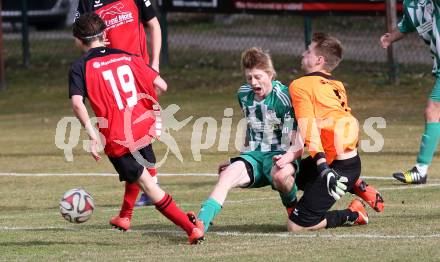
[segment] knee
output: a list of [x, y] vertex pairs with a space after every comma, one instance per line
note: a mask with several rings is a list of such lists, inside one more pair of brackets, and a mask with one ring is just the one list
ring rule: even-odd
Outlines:
[[425, 109], [424, 114], [424, 116], [427, 122], [433, 122], [431, 121], [434, 117], [432, 111], [432, 110], [428, 105]]
[[225, 170], [221, 172], [220, 173], [218, 177], [218, 181], [217, 183], [218, 185], [222, 185], [223, 187], [232, 188], [232, 186], [234, 179], [234, 175], [232, 172], [228, 172], [227, 168], [226, 170]]
[[440, 114], [440, 103], [429, 102], [426, 108], [425, 107], [424, 115], [427, 122], [439, 122]]
[[276, 189], [280, 190], [283, 185], [285, 180], [285, 176], [284, 172], [276, 172], [272, 173], [272, 178], [273, 184]]
[[287, 183], [289, 179], [291, 176], [293, 181], [293, 175], [294, 171], [293, 167], [287, 167], [287, 166], [281, 169], [278, 168], [274, 169], [272, 173], [271, 174], [274, 187], [278, 190], [280, 190], [285, 187], [288, 186]]

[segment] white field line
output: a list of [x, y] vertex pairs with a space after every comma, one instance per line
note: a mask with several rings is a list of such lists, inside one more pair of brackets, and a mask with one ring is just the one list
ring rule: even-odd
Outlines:
[[[117, 174], [113, 173], [0, 173], [0, 176], [9, 176], [24, 177], [33, 176], [37, 177], [52, 176], [68, 176], [66, 177], [73, 176], [100, 176], [104, 177], [113, 176], [117, 176]], [[218, 176], [217, 174], [203, 173], [179, 173], [181, 174], [173, 173], [161, 173], [157, 175], [162, 177], [181, 176], [188, 176], [207, 177]]]
[[[101, 176], [105, 177], [110, 176], [118, 176], [114, 173], [0, 173], [0, 176], [14, 176], [21, 177], [34, 176], [38, 177], [45, 176], [68, 176], [66, 177], [73, 176]], [[163, 177], [167, 177], [180, 176], [185, 177], [185, 176], [208, 177], [215, 177], [219, 174], [211, 173], [159, 173], [158, 176]], [[381, 176], [361, 176], [361, 178], [368, 180], [390, 180], [392, 181], [396, 179], [390, 176], [385, 177]], [[429, 179], [429, 181], [434, 182], [440, 182], [440, 179]]]
[[[267, 237], [290, 238], [298, 239], [299, 238], [306, 238], [310, 239], [314, 238], [331, 239], [417, 239], [440, 238], [440, 234], [422, 235], [397, 235], [367, 234], [297, 234], [285, 232], [273, 233], [256, 233], [250, 232], [228, 231], [210, 231], [209, 234], [222, 236], [245, 237]], [[16, 231], [49, 230], [81, 231], [81, 229], [69, 227], [0, 227], [0, 231]], [[182, 231], [172, 230], [130, 230], [125, 233], [157, 233], [162, 234], [185, 235]], [[107, 230], [119, 232], [119, 230], [111, 229], [103, 229], [107, 231]]]
[[377, 188], [378, 191], [386, 191], [401, 190], [418, 189], [435, 187], [439, 187], [440, 185], [440, 183], [427, 183], [429, 184], [415, 185], [405, 185], [403, 184], [399, 186]]

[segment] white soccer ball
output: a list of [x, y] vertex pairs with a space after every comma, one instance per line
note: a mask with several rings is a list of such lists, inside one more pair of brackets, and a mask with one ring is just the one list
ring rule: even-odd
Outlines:
[[82, 223], [88, 220], [91, 216], [93, 212], [94, 208], [94, 200], [92, 196], [82, 188], [75, 188], [65, 192], [60, 202], [60, 212], [63, 217], [68, 221], [74, 223]]

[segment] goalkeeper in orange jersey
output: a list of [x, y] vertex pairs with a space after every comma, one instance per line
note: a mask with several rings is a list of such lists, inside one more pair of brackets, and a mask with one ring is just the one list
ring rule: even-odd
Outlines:
[[[353, 200], [347, 209], [329, 211], [335, 202], [348, 191], [354, 193], [362, 198], [373, 208], [379, 212], [383, 210], [383, 199], [377, 191], [359, 178], [361, 171], [361, 161], [357, 152], [358, 134], [358, 123], [351, 113], [351, 109], [348, 107], [346, 91], [342, 83], [334, 78], [331, 73], [337, 66], [342, 59], [342, 46], [339, 40], [324, 33], [315, 33], [311, 43], [308, 48], [303, 54], [301, 64], [306, 74], [290, 84], [289, 91], [301, 135], [310, 154], [307, 158], [301, 160], [295, 182], [299, 189], [305, 192], [290, 215], [287, 227], [289, 231], [296, 232], [303, 230], [312, 230], [357, 224], [362, 225], [368, 223], [368, 217], [363, 202], [357, 199]], [[280, 167], [292, 161], [293, 154], [289, 152], [276, 158], [276, 164]]]

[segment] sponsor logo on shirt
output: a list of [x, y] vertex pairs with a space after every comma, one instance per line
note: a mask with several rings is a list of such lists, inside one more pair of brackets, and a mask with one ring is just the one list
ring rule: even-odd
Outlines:
[[125, 56], [118, 58], [113, 58], [105, 61], [99, 62], [97, 61], [92, 64], [92, 66], [96, 69], [100, 68], [101, 66], [105, 66], [116, 62], [125, 61], [131, 61], [131, 57]]
[[134, 20], [132, 12], [128, 11], [124, 11], [124, 7], [123, 3], [118, 3], [114, 5], [113, 5], [109, 8], [103, 10], [99, 12], [99, 16], [103, 19], [107, 27], [107, 29], [119, 26], [123, 24], [131, 22]]

